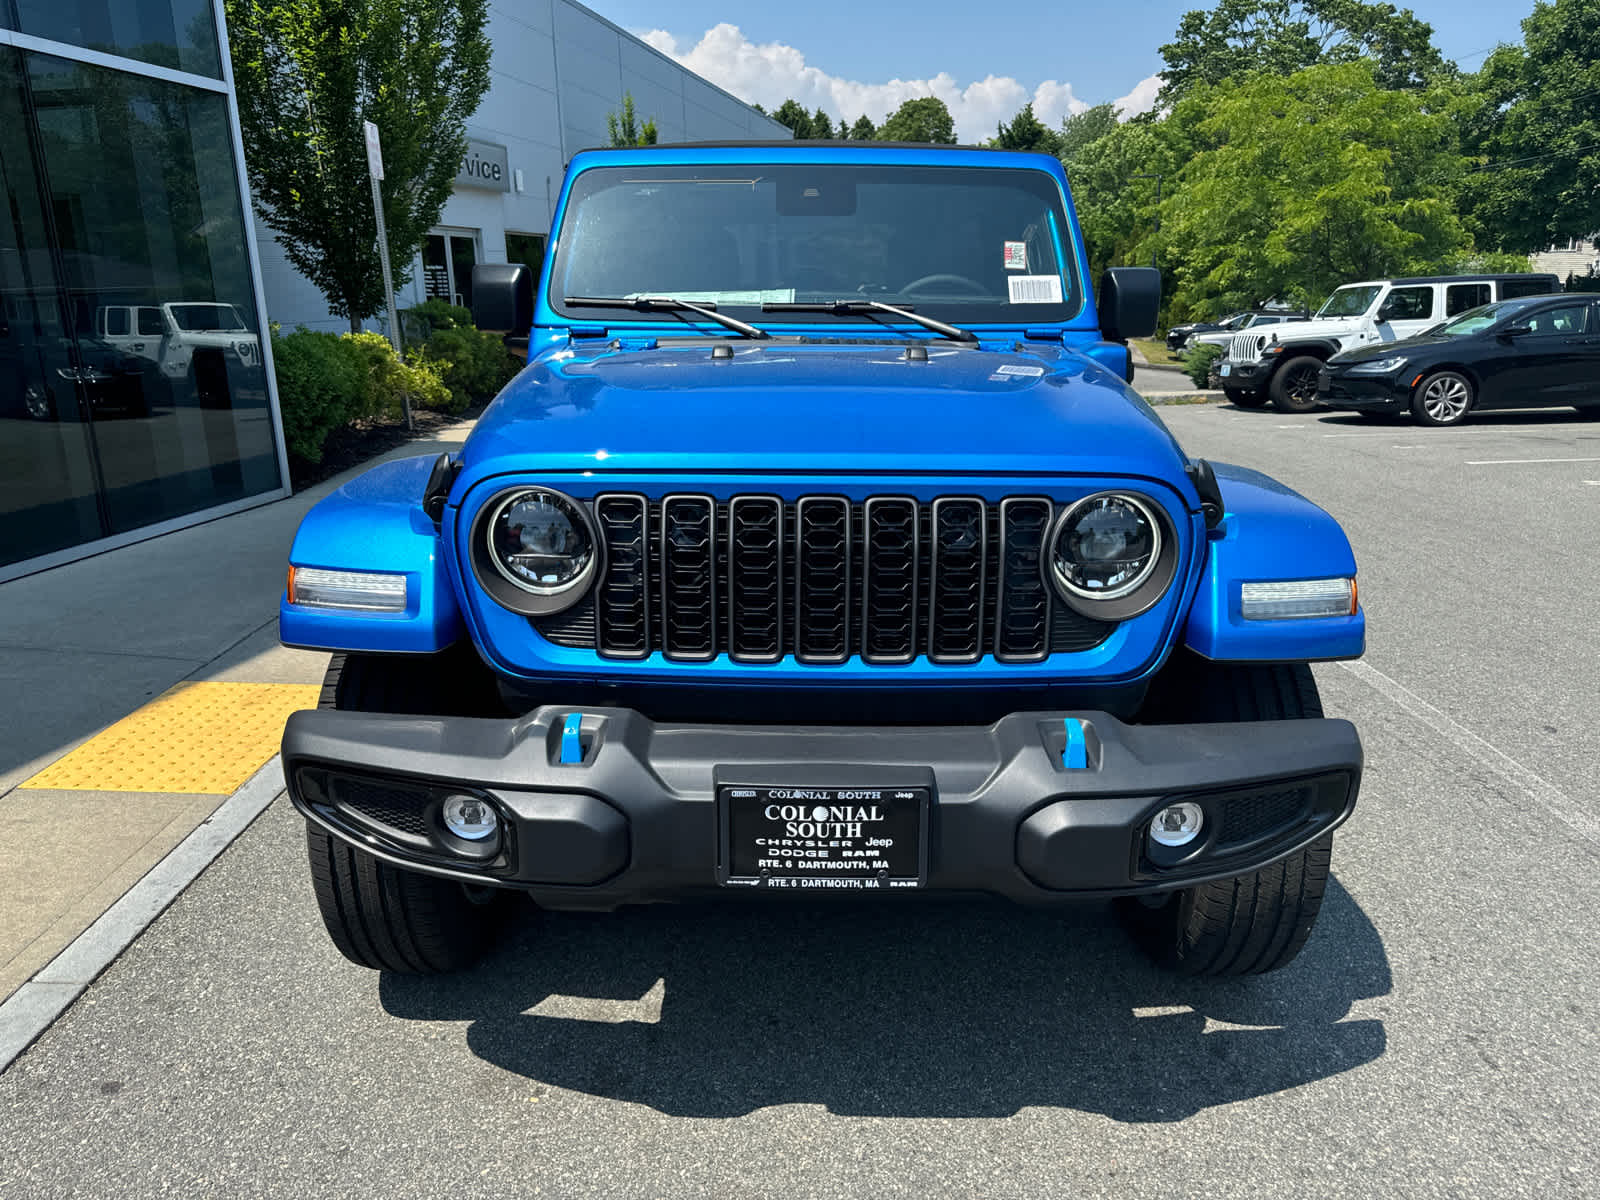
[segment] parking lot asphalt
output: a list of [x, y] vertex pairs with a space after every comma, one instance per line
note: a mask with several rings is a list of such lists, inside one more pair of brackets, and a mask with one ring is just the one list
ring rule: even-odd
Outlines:
[[1600, 423], [1557, 412], [1491, 417], [1448, 431], [1200, 405], [1159, 410], [1191, 452], [1267, 470], [1339, 516], [1356, 546], [1371, 647], [1362, 663], [1316, 668], [1328, 712], [1357, 722], [1369, 756], [1360, 805], [1336, 843], [1329, 898], [1316, 934], [1294, 966], [1271, 977], [1221, 984], [1176, 980], [1145, 965], [1100, 907], [1045, 914], [978, 902], [698, 906], [535, 916], [474, 972], [443, 981], [382, 977], [345, 964], [322, 934], [310, 896], [298, 819], [280, 799], [0, 1079], [0, 1194], [10, 1196], [194, 1194], [667, 1196], [1586, 1196], [1600, 1175], [1600, 1027], [1596, 1023], [1600, 835], [1595, 686], [1600, 651]]

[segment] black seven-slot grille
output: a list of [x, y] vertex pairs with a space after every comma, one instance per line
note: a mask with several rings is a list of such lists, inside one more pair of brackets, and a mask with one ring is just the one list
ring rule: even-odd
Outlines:
[[642, 658], [657, 650], [676, 660], [709, 660], [723, 653], [740, 662], [775, 662], [790, 654], [807, 663], [841, 663], [856, 655], [870, 664], [908, 663], [921, 655], [940, 663], [974, 662], [987, 653], [1007, 662], [1037, 661], [1052, 653], [1083, 651], [1101, 643], [1116, 626], [1082, 616], [1054, 599], [1040, 572], [1040, 554], [1054, 510], [1048, 498], [1012, 497], [997, 504], [970, 497], [942, 497], [928, 504], [909, 497], [879, 496], [860, 502], [823, 494], [789, 502], [763, 495], [739, 495], [726, 502], [695, 494], [672, 494], [658, 501], [634, 494], [605, 494], [593, 500], [592, 510], [605, 547], [605, 570], [590, 596], [564, 613], [532, 619], [543, 637], [564, 646], [596, 649], [607, 658]]

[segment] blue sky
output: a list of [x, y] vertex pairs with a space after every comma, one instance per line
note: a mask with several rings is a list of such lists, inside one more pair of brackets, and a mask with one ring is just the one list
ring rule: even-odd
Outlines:
[[[989, 135], [997, 115], [1006, 118], [1030, 98], [1042, 116], [1053, 120], [1092, 103], [1123, 101], [1134, 110], [1146, 106], [1162, 63], [1157, 48], [1171, 37], [1183, 12], [1199, 6], [1192, 0], [1124, 0], [1090, 4], [1068, 0], [1016, 0], [987, 6], [970, 0], [921, 0], [915, 6], [871, 0], [750, 0], [736, 4], [721, 0], [585, 0], [597, 12], [640, 36], [742, 98], [772, 106], [788, 95], [854, 119], [862, 109], [878, 121], [903, 98], [936, 93], [949, 103], [964, 141]], [[1533, 10], [1532, 0], [1425, 0], [1410, 7], [1434, 28], [1436, 46], [1467, 69], [1475, 69], [1496, 42], [1520, 40], [1520, 20]]]

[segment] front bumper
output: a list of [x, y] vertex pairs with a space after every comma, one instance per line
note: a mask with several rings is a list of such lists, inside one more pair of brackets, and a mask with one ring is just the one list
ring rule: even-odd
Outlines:
[[[581, 763], [562, 764], [563, 725], [572, 710], [548, 705], [518, 720], [446, 719], [324, 711], [296, 712], [286, 726], [282, 756], [291, 798], [303, 815], [349, 843], [397, 865], [463, 881], [523, 888], [548, 908], [601, 908], [715, 891], [727, 875], [718, 786], [751, 785], [921, 788], [930, 796], [923, 834], [926, 890], [997, 893], [1024, 902], [1161, 891], [1248, 872], [1301, 849], [1346, 819], [1355, 804], [1362, 763], [1360, 740], [1350, 723], [1332, 719], [1172, 726], [1131, 726], [1101, 712], [1012, 714], [987, 727], [785, 727], [660, 724], [628, 709], [591, 710], [581, 717]], [[444, 831], [438, 808], [449, 791], [469, 791], [492, 802], [504, 822], [504, 835], [492, 848], [460, 843]], [[1145, 832], [1154, 812], [1179, 798], [1199, 802], [1207, 818], [1200, 838], [1180, 852], [1151, 846]], [[1064, 767], [1068, 717], [1084, 722], [1086, 766]]]
[[[1246, 391], [1260, 391], [1265, 389], [1270, 381], [1273, 367], [1276, 362], [1273, 358], [1247, 363], [1224, 360], [1215, 367], [1218, 386]], [[1222, 371], [1225, 366], [1229, 370], [1225, 376]]]
[[1402, 376], [1353, 376], [1337, 374], [1325, 367], [1320, 371], [1318, 392], [1320, 400], [1329, 407], [1377, 411], [1401, 411], [1409, 405], [1409, 391]]

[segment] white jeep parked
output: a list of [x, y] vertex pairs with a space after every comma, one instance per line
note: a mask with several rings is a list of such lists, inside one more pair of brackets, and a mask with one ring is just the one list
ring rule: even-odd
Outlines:
[[1233, 334], [1215, 368], [1220, 385], [1233, 403], [1242, 407], [1261, 407], [1269, 401], [1281, 412], [1306, 412], [1318, 406], [1318, 376], [1323, 363], [1338, 351], [1376, 342], [1389, 342], [1411, 337], [1466, 311], [1499, 300], [1561, 291], [1561, 283], [1553, 273], [1405, 278], [1354, 283], [1337, 288], [1310, 320]]

